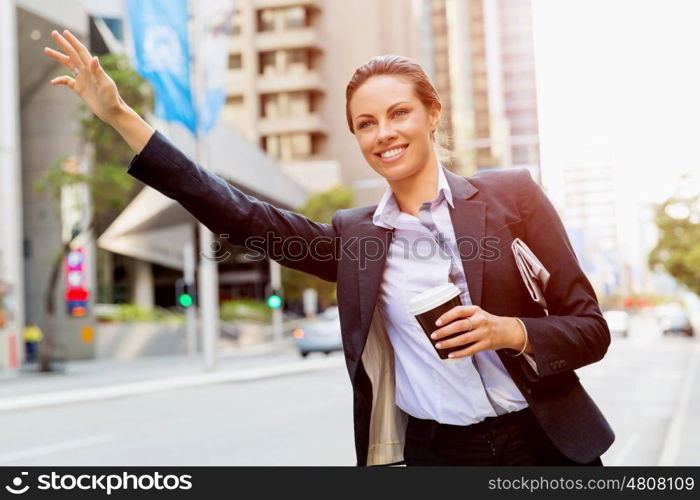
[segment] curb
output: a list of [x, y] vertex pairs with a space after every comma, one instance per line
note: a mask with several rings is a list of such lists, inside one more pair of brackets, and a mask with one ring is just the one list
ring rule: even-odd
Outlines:
[[110, 399], [176, 389], [189, 388], [229, 382], [244, 382], [280, 376], [304, 373], [317, 370], [334, 368], [346, 365], [343, 357], [336, 357], [299, 361], [277, 366], [270, 366], [225, 372], [205, 373], [106, 386], [97, 388], [68, 390], [59, 392], [41, 393], [28, 396], [15, 397], [0, 400], [0, 413], [59, 405]]

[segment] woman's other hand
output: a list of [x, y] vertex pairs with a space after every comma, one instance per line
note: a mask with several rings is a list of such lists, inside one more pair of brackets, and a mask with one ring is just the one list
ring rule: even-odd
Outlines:
[[103, 121], [109, 123], [116, 118], [121, 110], [123, 102], [114, 81], [106, 73], [101, 66], [97, 58], [92, 56], [84, 45], [68, 30], [64, 30], [63, 35], [54, 30], [51, 34], [52, 38], [63, 51], [61, 52], [45, 47], [44, 52], [50, 57], [64, 66], [74, 76], [60, 76], [50, 81], [51, 85], [64, 85], [72, 89], [92, 112]]
[[[464, 349], [450, 353], [449, 357], [456, 358], [467, 357], [481, 351], [508, 348], [520, 351], [526, 340], [525, 331], [517, 318], [497, 316], [489, 313], [474, 304], [467, 306], [457, 306], [448, 311], [437, 320], [436, 326], [440, 327], [431, 334], [431, 338], [438, 340], [462, 332], [462, 334], [449, 339], [440, 341], [436, 347], [441, 349], [469, 344], [474, 344]], [[532, 352], [529, 344], [524, 352]]]

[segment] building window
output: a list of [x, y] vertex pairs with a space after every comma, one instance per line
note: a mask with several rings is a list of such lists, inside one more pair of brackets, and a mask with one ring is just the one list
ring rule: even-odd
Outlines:
[[309, 92], [293, 92], [289, 94], [289, 106], [287, 111], [289, 116], [304, 116], [309, 114], [311, 110], [310, 103]]
[[260, 96], [260, 113], [262, 118], [274, 118], [279, 116], [278, 94], [264, 94]]
[[276, 51], [268, 51], [266, 52], [261, 52], [259, 55], [259, 62], [260, 74], [270, 74], [275, 72], [276, 68]]
[[233, 54], [229, 54], [229, 63], [228, 65], [229, 69], [235, 70], [243, 68], [242, 67], [242, 54], [240, 53], [231, 53]]
[[284, 25], [285, 29], [294, 29], [301, 28], [307, 26], [306, 8], [299, 6], [295, 7], [284, 9]]
[[275, 27], [275, 18], [274, 11], [270, 9], [263, 9], [257, 11], [257, 31], [260, 32], [273, 31]]
[[301, 73], [306, 73], [309, 69], [309, 54], [308, 50], [302, 49], [291, 49], [286, 52], [286, 59], [287, 65], [286, 69], [288, 72]]
[[244, 104], [244, 99], [243, 95], [229, 95], [226, 99], [226, 104], [229, 105], [240, 107]]
[[312, 155], [314, 146], [311, 135], [307, 133], [294, 133], [296, 134], [272, 135], [264, 137], [261, 141], [261, 146], [272, 159], [279, 161], [295, 161], [308, 159]]

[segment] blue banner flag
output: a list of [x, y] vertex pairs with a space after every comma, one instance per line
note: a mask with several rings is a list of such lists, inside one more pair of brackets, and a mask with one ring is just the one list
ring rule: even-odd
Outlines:
[[191, 85], [191, 67], [188, 31], [188, 0], [127, 0], [127, 10], [133, 45], [133, 53], [137, 71], [153, 85], [155, 93], [155, 115], [163, 120], [180, 122], [194, 134], [197, 128]]
[[199, 56], [199, 69], [201, 76], [199, 94], [197, 101], [197, 107], [199, 111], [199, 126], [205, 132], [211, 130], [215, 125], [226, 100], [225, 86], [226, 74], [228, 64], [229, 36], [236, 5], [236, 0], [210, 0], [206, 1], [192, 1], [192, 6], [195, 16], [198, 33], [198, 45], [195, 57]]

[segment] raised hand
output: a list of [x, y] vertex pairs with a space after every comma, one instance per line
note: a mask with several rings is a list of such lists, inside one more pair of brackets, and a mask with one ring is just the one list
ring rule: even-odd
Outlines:
[[65, 85], [74, 91], [94, 114], [104, 121], [108, 123], [117, 116], [123, 103], [115, 83], [104, 71], [97, 58], [92, 56], [84, 45], [69, 31], [65, 30], [62, 35], [56, 31], [51, 32], [52, 38], [63, 51], [63, 53], [47, 47], [44, 48], [44, 53], [67, 68], [74, 76], [60, 76], [50, 81], [52, 85]]
[[140, 153], [154, 132], [153, 128], [128, 106], [121, 98], [114, 82], [101, 67], [97, 58], [92, 56], [84, 45], [72, 34], [68, 30], [64, 30], [62, 35], [55, 31], [50, 34], [54, 40], [64, 52], [60, 52], [45, 46], [44, 53], [67, 68], [74, 76], [61, 76], [53, 79], [50, 83], [55, 86], [64, 85], [72, 89], [95, 115], [113, 127], [124, 139], [136, 154]]

